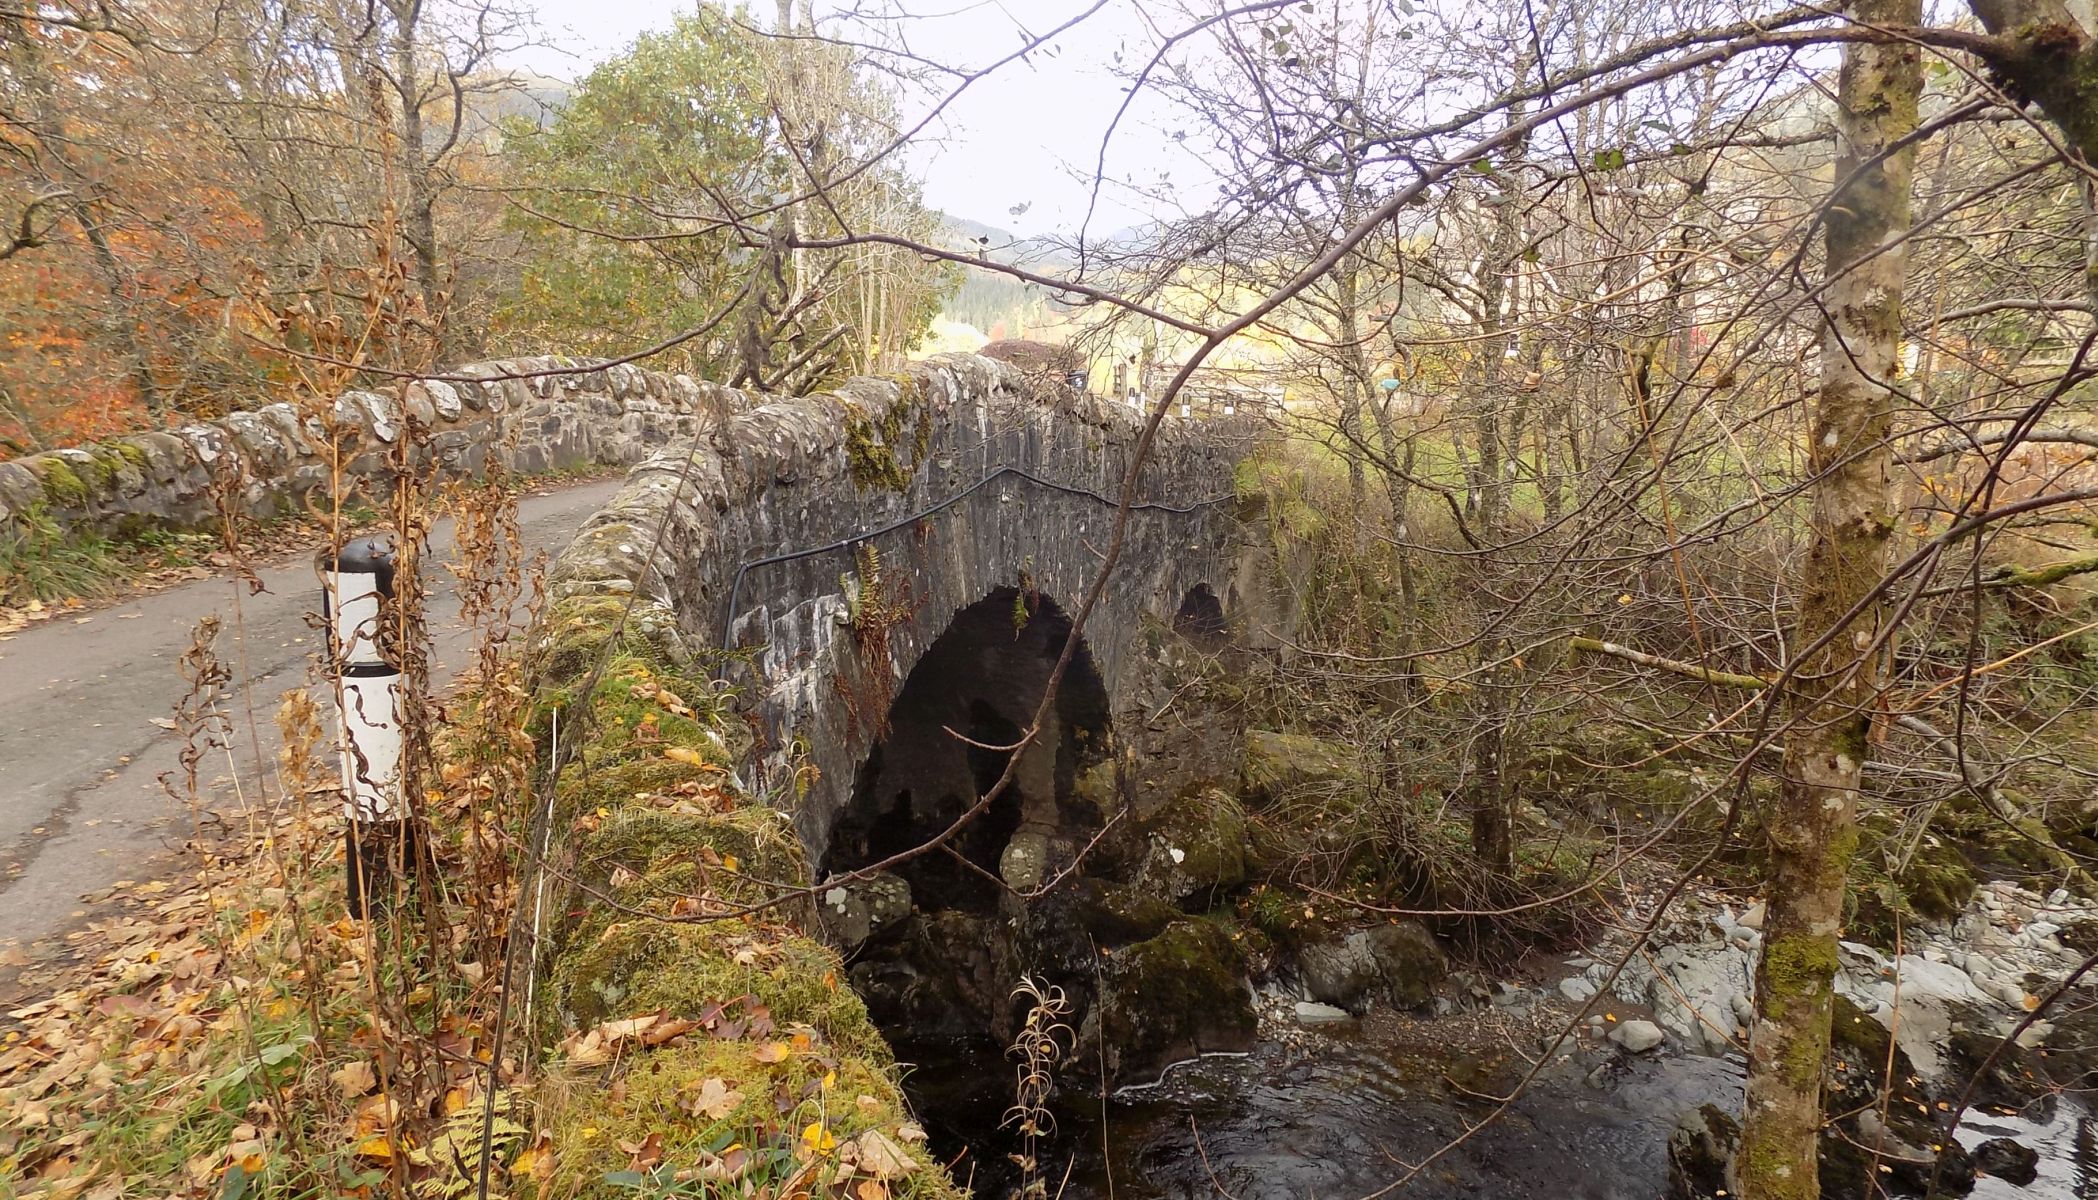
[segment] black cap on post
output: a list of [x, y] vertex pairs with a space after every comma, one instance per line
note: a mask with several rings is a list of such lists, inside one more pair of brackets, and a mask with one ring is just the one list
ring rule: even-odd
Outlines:
[[391, 598], [396, 567], [396, 554], [391, 538], [384, 535], [373, 535], [350, 539], [332, 557], [324, 547], [317, 555], [317, 569], [325, 573], [331, 571], [343, 574], [370, 574], [376, 576], [375, 584], [380, 595]]

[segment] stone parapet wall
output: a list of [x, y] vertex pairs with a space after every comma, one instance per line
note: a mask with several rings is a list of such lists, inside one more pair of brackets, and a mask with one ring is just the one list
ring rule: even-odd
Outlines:
[[738, 394], [717, 386], [624, 364], [599, 368], [593, 360], [543, 356], [481, 362], [447, 371], [444, 378], [407, 382], [386, 392], [349, 390], [324, 407], [279, 403], [165, 431], [142, 432], [0, 463], [0, 532], [36, 511], [65, 529], [119, 536], [204, 525], [220, 515], [220, 492], [230, 492], [243, 516], [266, 517], [298, 512], [330, 495], [337, 479], [379, 501], [401, 460], [448, 478], [479, 476], [492, 463], [522, 474], [633, 464], [725, 411]]

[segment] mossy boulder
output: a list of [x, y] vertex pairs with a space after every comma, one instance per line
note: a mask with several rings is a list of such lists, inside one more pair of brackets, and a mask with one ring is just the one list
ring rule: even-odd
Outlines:
[[1084, 931], [1100, 947], [1111, 948], [1154, 937], [1182, 915], [1178, 909], [1161, 896], [1139, 886], [1118, 884], [1083, 876], [1050, 900], [1052, 904], [1067, 905], [1068, 923]]
[[1246, 818], [1235, 797], [1219, 789], [1205, 788], [1192, 791], [1167, 804], [1143, 824], [1144, 844], [1137, 882], [1141, 888], [1188, 911], [1203, 911], [1215, 906], [1227, 891], [1245, 883], [1250, 845]]
[[731, 904], [750, 904], [775, 897], [781, 885], [797, 886], [806, 880], [801, 847], [783, 816], [764, 806], [750, 806], [719, 813], [682, 811], [680, 806], [661, 808], [636, 804], [616, 810], [578, 841], [576, 873], [585, 886], [601, 888], [627, 878], [619, 888], [622, 902], [640, 908], [661, 900], [710, 898]]
[[1959, 845], [1935, 832], [1927, 832], [1901, 871], [1890, 873], [1875, 844], [1894, 833], [1894, 822], [1878, 815], [1863, 823], [1865, 851], [1854, 859], [1847, 936], [1891, 951], [1895, 944], [1897, 927], [1904, 921], [1923, 920], [1944, 921], [1956, 918], [1971, 901], [1978, 885], [1976, 874]]
[[1417, 922], [1405, 921], [1333, 935], [1306, 944], [1298, 951], [1298, 971], [1313, 999], [1360, 1013], [1374, 1002], [1401, 1009], [1418, 1009], [1433, 999], [1433, 989], [1447, 975], [1447, 958], [1431, 933]]
[[1206, 1052], [1245, 1050], [1251, 1046], [1258, 1029], [1238, 947], [1226, 927], [1207, 920], [1181, 919], [1156, 936], [1107, 954], [1101, 967], [1099, 996], [1083, 1040], [1100, 1037], [1110, 1079], [1122, 1085], [1149, 1082], [1169, 1064]]
[[1241, 769], [1241, 795], [1255, 806], [1281, 801], [1312, 785], [1341, 786], [1351, 785], [1359, 779], [1360, 770], [1353, 752], [1338, 744], [1307, 735], [1257, 730], [1246, 731]]

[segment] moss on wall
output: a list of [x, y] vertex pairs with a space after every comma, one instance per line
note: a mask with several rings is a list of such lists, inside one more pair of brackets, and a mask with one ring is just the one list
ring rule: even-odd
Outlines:
[[[556, 858], [571, 885], [558, 910], [568, 915], [540, 969], [547, 1015], [539, 1032], [554, 1059], [538, 1116], [552, 1136], [556, 1165], [542, 1195], [626, 1197], [651, 1180], [670, 1186], [706, 1176], [821, 1193], [831, 1185], [878, 1178], [890, 1197], [960, 1197], [908, 1119], [892, 1055], [848, 983], [838, 954], [801, 931], [807, 902], [794, 893], [809, 877], [801, 846], [781, 814], [737, 787], [732, 771], [750, 741], [728, 697], [665, 642], [616, 632], [626, 598], [598, 596], [565, 599], [548, 614], [537, 662], [543, 694], [574, 710], [594, 674], [586, 722], [582, 752], [566, 767], [555, 791]], [[656, 1046], [628, 1045], [611, 1057], [570, 1055], [578, 1035], [633, 1017], [659, 1013], [687, 1028]], [[884, 1174], [868, 1170], [869, 1156], [891, 1155]]]
[[[898, 388], [897, 398], [876, 419], [855, 403], [846, 400], [846, 455], [853, 480], [859, 489], [879, 488], [900, 493], [909, 489], [916, 466], [925, 459], [931, 443], [932, 415], [916, 380], [906, 374], [892, 377]], [[907, 429], [913, 457], [908, 465], [899, 458], [898, 450], [905, 445]]]

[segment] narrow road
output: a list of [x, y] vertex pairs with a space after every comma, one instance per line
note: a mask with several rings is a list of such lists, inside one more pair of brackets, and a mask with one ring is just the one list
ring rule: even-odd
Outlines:
[[[283, 691], [301, 684], [318, 642], [306, 615], [318, 609], [318, 586], [310, 555], [301, 555], [258, 571], [266, 590], [253, 596], [232, 579], [202, 580], [137, 597], [80, 617], [50, 619], [0, 643], [0, 951], [22, 951], [89, 916], [81, 898], [127, 879], [143, 881], [168, 870], [192, 826], [192, 816], [163, 790], [160, 775], [178, 770], [183, 738], [158, 722], [168, 722], [187, 688], [176, 667], [200, 618], [217, 612], [224, 623], [217, 650], [238, 680], [248, 680], [261, 746], [254, 745], [240, 696], [235, 695], [232, 754], [214, 750], [199, 766], [200, 784], [217, 812], [237, 823], [243, 794], [253, 794], [258, 748], [265, 765], [275, 758], [274, 714]], [[518, 521], [527, 553], [557, 553], [619, 486], [612, 478], [521, 497]], [[450, 573], [434, 566], [426, 572], [433, 688], [447, 684], [471, 655], [471, 632], [461, 625]], [[433, 565], [451, 559], [451, 522], [440, 522], [432, 538]]]

